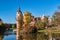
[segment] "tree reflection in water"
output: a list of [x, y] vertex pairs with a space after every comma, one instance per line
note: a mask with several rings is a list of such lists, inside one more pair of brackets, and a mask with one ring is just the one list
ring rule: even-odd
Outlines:
[[43, 33], [39, 33], [35, 34], [24, 34], [20, 35], [20, 40], [48, 40], [48, 35], [46, 35]]
[[0, 35], [0, 40], [3, 40], [4, 35]]
[[37, 34], [23, 34], [21, 35], [20, 36], [20, 40], [37, 40]]
[[38, 34], [37, 35], [37, 40], [48, 40], [48, 35], [47, 35], [44, 33], [40, 33]]
[[[49, 36], [48, 38], [49, 34], [47, 35], [44, 33], [43, 33], [31, 34], [25, 33], [27, 34], [20, 34], [20, 40], [49, 40]], [[52, 34], [52, 38], [56, 40], [58, 40], [59, 39], [60, 40], [60, 34], [60, 33], [58, 33], [54, 34], [56, 33]], [[0, 35], [0, 40], [3, 40], [4, 39], [4, 35]], [[7, 36], [6, 39], [8, 39]], [[15, 40], [15, 38], [13, 39]], [[9, 40], [11, 40], [10, 38]], [[5, 36], [6, 36], [6, 35], [5, 34]], [[12, 38], [12, 37], [11, 36], [11, 38]]]

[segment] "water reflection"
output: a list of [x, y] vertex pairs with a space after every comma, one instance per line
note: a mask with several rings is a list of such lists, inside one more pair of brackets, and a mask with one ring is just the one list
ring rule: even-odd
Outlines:
[[48, 40], [48, 35], [44, 33], [38, 33], [37, 36], [37, 40]]
[[3, 39], [4, 40], [16, 40], [16, 35], [5, 35]]
[[0, 35], [0, 40], [3, 40], [4, 35]]
[[[35, 34], [29, 33], [30, 34], [26, 33], [24, 34], [20, 34], [20, 40], [49, 40], [49, 34], [45, 33], [39, 33]], [[10, 33], [11, 34], [6, 35], [8, 34], [2, 35], [0, 35], [0, 40], [16, 40], [16, 34]], [[53, 40], [60, 40], [60, 33], [52, 33], [52, 37], [51, 35], [52, 39]]]
[[60, 33], [53, 33], [52, 36], [54, 39], [59, 40], [60, 40]]
[[37, 40], [37, 34], [22, 34], [24, 35], [20, 35], [22, 36], [22, 40]]

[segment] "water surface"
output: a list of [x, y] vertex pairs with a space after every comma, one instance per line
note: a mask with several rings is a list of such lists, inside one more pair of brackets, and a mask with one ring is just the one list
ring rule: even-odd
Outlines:
[[[49, 40], [49, 34], [45, 33], [40, 33], [34, 34], [36, 33], [32, 34], [33, 33], [29, 34], [25, 33], [27, 34], [21, 34], [20, 36], [20, 40]], [[4, 35], [0, 35], [0, 40], [16, 40], [16, 34], [12, 32], [8, 33]], [[56, 40], [59, 39], [60, 40], [60, 33], [55, 33], [57, 34], [52, 34], [51, 38], [52, 36], [52, 40]]]

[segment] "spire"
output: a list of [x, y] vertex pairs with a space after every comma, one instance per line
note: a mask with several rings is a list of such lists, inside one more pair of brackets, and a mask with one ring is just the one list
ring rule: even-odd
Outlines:
[[21, 12], [20, 7], [19, 5], [18, 8], [18, 12]]
[[19, 0], [18, 1], [18, 12], [21, 12], [20, 7]]

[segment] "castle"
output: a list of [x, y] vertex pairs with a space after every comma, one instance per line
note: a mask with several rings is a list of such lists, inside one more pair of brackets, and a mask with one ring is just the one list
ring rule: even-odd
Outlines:
[[26, 11], [24, 14], [24, 16], [22, 13], [20, 9], [20, 6], [19, 8], [16, 15], [16, 20], [17, 28], [21, 30], [23, 30], [29, 32], [31, 30], [32, 30], [33, 27], [38, 27], [38, 24], [42, 22], [46, 22], [47, 23], [48, 21], [48, 24], [51, 24], [52, 21], [50, 17], [47, 17], [43, 15], [42, 17], [34, 17], [30, 12]]

